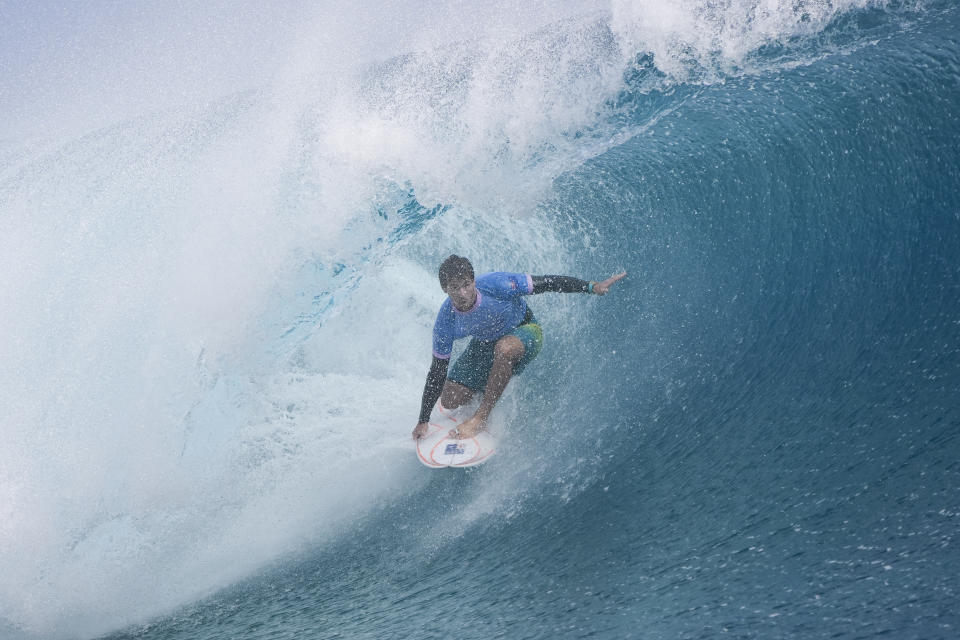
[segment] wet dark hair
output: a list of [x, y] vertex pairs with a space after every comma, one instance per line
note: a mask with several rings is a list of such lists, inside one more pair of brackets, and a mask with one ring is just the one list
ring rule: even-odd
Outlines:
[[474, 271], [472, 266], [468, 259], [464, 257], [452, 254], [440, 265], [438, 274], [440, 283], [442, 289], [446, 290], [447, 285], [450, 281], [460, 279], [467, 278], [471, 280], [474, 278]]

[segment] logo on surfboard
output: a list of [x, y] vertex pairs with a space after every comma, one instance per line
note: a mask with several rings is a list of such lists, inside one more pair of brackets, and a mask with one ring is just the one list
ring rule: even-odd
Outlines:
[[447, 443], [445, 450], [445, 454], [450, 455], [461, 455], [465, 452], [465, 448], [463, 445], [456, 443]]

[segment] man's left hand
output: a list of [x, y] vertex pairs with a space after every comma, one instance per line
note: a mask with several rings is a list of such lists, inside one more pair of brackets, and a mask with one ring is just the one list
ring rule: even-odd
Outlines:
[[613, 284], [614, 284], [623, 278], [628, 274], [624, 271], [614, 275], [601, 282], [594, 283], [593, 292], [597, 295], [605, 295], [609, 291]]

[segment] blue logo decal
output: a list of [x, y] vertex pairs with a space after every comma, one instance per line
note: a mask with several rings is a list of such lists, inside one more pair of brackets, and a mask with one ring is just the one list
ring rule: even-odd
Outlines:
[[466, 449], [462, 445], [454, 443], [450, 443], [446, 445], [445, 454], [450, 455], [459, 455], [464, 453]]

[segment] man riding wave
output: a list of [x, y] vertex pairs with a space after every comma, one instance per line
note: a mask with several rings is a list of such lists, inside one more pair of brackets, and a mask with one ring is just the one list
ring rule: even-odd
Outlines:
[[[484, 428], [491, 412], [512, 376], [521, 372], [539, 353], [542, 345], [543, 331], [523, 296], [547, 292], [606, 294], [615, 283], [627, 275], [624, 271], [600, 282], [585, 281], [574, 277], [551, 275], [542, 276], [505, 272], [487, 273], [475, 278], [472, 264], [465, 257], [450, 255], [439, 267], [440, 286], [448, 296], [437, 316], [433, 331], [433, 360], [426, 379], [418, 423], [412, 433], [415, 439], [427, 434], [430, 414], [438, 398], [445, 409], [455, 409], [469, 402], [477, 392], [484, 395], [475, 414], [450, 433], [451, 437], [468, 438]], [[473, 337], [467, 348], [447, 374], [454, 340], [469, 336]]]

